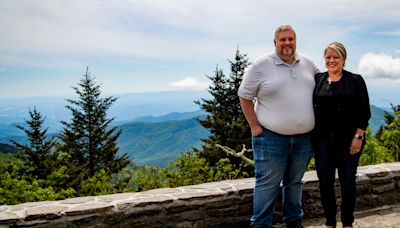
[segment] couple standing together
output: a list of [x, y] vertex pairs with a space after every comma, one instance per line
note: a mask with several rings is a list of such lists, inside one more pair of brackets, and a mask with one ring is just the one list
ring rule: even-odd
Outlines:
[[336, 41], [328, 45], [323, 52], [327, 71], [320, 73], [314, 63], [306, 57], [296, 52], [296, 33], [290, 25], [283, 25], [276, 28], [274, 40], [275, 51], [262, 56], [253, 63], [246, 72], [238, 92], [243, 112], [251, 129], [255, 167], [255, 182], [253, 212], [251, 219], [251, 227], [271, 227], [276, 198], [282, 183], [283, 201], [283, 220], [289, 228], [301, 228], [303, 215], [302, 204], [302, 177], [314, 152], [322, 204], [327, 227], [336, 227], [336, 199], [334, 185], [336, 168], [339, 176], [342, 199], [340, 209], [340, 216], [343, 227], [353, 227], [356, 196], [356, 172], [362, 148], [365, 144], [364, 133], [371, 115], [366, 84], [361, 76], [344, 70], [347, 55], [345, 47]]

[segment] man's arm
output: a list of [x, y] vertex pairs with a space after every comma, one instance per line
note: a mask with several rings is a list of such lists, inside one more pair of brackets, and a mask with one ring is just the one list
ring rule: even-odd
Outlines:
[[254, 109], [254, 105], [252, 100], [244, 99], [246, 98], [239, 97], [242, 109], [246, 119], [251, 129], [251, 132], [252, 136], [257, 136], [261, 134], [263, 130], [257, 119], [256, 113], [255, 113]]

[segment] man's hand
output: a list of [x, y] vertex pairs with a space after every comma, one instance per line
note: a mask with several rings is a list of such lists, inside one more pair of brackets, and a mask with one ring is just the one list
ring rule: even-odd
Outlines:
[[260, 125], [256, 125], [256, 126], [251, 128], [251, 133], [253, 137], [255, 137], [261, 135], [263, 131], [262, 127]]

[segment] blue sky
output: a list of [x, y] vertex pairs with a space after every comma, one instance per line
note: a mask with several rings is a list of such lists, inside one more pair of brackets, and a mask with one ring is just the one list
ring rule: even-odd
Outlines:
[[259, 0], [115, 0], [0, 0], [0, 97], [53, 96], [57, 95], [68, 96], [75, 92], [70, 88], [78, 83], [88, 65], [91, 73], [102, 86], [104, 94], [118, 94], [122, 93], [179, 90], [204, 90], [209, 82], [205, 75], [212, 75], [217, 65], [229, 73], [228, 59], [232, 59], [237, 47], [253, 61], [263, 53], [273, 51], [273, 32], [278, 25], [291, 24], [297, 32], [298, 51], [310, 56], [322, 71], [326, 69], [323, 64], [322, 51], [329, 42], [336, 41], [344, 43], [348, 50], [347, 70], [362, 74], [367, 83], [372, 103], [381, 106], [389, 106], [389, 102], [400, 105], [400, 0], [340, 0], [332, 1], [308, 0], [271, 1]]

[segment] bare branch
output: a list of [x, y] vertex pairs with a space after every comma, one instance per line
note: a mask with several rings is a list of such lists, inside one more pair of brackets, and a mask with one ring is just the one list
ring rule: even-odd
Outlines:
[[247, 165], [255, 166], [254, 165], [254, 161], [245, 156], [245, 153], [248, 152], [252, 152], [252, 149], [247, 149], [245, 145], [246, 144], [243, 144], [243, 148], [240, 152], [236, 152], [236, 151], [226, 146], [223, 146], [219, 144], [216, 144], [216, 146], [220, 148], [229, 155], [233, 155], [232, 156], [241, 158], [246, 164]]

